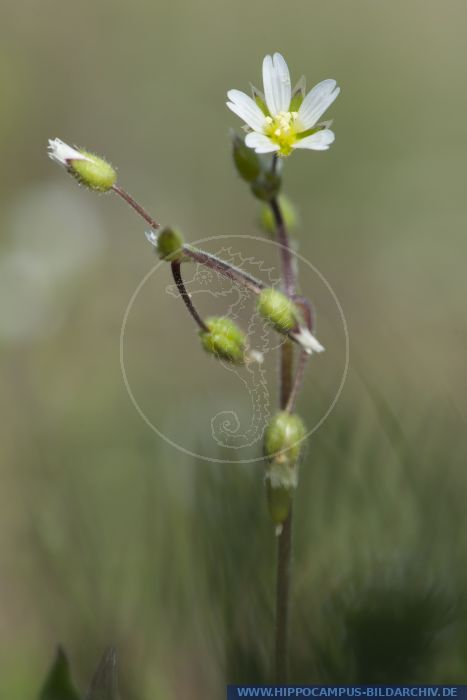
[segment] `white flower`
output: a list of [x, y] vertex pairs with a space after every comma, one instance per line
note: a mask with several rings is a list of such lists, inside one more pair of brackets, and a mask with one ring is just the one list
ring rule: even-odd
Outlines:
[[288, 66], [281, 54], [275, 53], [273, 57], [267, 55], [263, 62], [264, 97], [258, 90], [253, 90], [255, 100], [239, 90], [230, 90], [227, 94], [229, 101], [226, 105], [245, 122], [249, 131], [245, 140], [246, 145], [252, 148], [258, 153], [276, 152], [279, 156], [287, 156], [295, 149], [327, 150], [336, 137], [326, 124], [317, 124], [320, 118], [337, 97], [340, 91], [335, 80], [328, 79], [319, 83], [305, 96], [304, 84], [301, 80], [292, 93]]
[[313, 353], [322, 353], [325, 349], [319, 342], [311, 332], [305, 327], [300, 327], [298, 331], [292, 332], [290, 333], [291, 337], [299, 343], [305, 352], [311, 355]]
[[91, 159], [65, 143], [57, 138], [53, 140], [49, 139], [48, 152], [49, 157], [53, 160], [66, 167], [68, 167], [71, 161], [83, 160], [91, 162]]

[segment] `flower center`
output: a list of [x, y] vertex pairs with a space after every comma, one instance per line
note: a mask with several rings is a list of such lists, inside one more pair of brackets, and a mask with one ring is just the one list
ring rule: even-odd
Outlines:
[[281, 112], [274, 117], [267, 116], [264, 132], [273, 142], [279, 146], [279, 154], [285, 156], [289, 155], [292, 151], [292, 144], [297, 141], [297, 135], [299, 131], [298, 116], [298, 112]]

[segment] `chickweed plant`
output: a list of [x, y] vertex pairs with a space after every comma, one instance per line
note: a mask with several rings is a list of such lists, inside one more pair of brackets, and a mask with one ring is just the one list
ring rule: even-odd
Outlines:
[[249, 345], [247, 334], [227, 316], [204, 317], [195, 306], [184, 282], [184, 269], [191, 264], [197, 263], [242, 286], [255, 297], [258, 312], [285, 341], [280, 344], [279, 405], [264, 432], [265, 486], [269, 510], [277, 538], [275, 653], [275, 679], [278, 684], [287, 684], [288, 673], [289, 621], [292, 552], [292, 517], [294, 493], [298, 485], [298, 471], [307, 431], [303, 419], [294, 411], [309, 357], [323, 352], [324, 348], [314, 334], [314, 316], [311, 301], [299, 294], [297, 274], [288, 228], [290, 206], [281, 193], [284, 162], [298, 149], [321, 151], [328, 150], [335, 138], [329, 122], [319, 121], [340, 93], [335, 80], [323, 80], [307, 93], [303, 76], [293, 89], [288, 67], [282, 55], [276, 53], [263, 60], [263, 92], [252, 86], [252, 97], [236, 89], [229, 90], [227, 107], [243, 121], [243, 135], [232, 135], [233, 160], [238, 174], [249, 186], [252, 195], [264, 204], [263, 224], [274, 234], [280, 253], [281, 278], [279, 288], [269, 286], [244, 270], [186, 242], [181, 232], [171, 225], [162, 225], [117, 183], [117, 172], [107, 161], [83, 149], [72, 147], [57, 139], [49, 140], [49, 155], [81, 184], [93, 191], [113, 193], [126, 202], [148, 224], [147, 238], [153, 245], [160, 259], [168, 263], [179, 294], [199, 332], [201, 347], [208, 353], [222, 361], [238, 365], [262, 361], [262, 355]]

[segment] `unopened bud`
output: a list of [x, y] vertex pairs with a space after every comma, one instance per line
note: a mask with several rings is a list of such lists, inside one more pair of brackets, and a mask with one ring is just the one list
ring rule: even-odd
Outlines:
[[258, 309], [260, 313], [265, 319], [271, 323], [276, 330], [282, 333], [287, 333], [292, 330], [297, 326], [297, 321], [298, 311], [293, 301], [283, 293], [273, 288], [267, 288], [262, 290], [258, 297]]
[[306, 430], [301, 417], [281, 410], [271, 420], [264, 435], [264, 454], [268, 461], [265, 477], [269, 513], [274, 524], [278, 526], [285, 522], [289, 513], [294, 490], [298, 483], [298, 464], [303, 442], [306, 436]]
[[92, 190], [100, 192], [106, 192], [110, 190], [116, 182], [117, 176], [116, 170], [107, 162], [103, 159], [93, 154], [83, 150], [78, 150], [66, 144], [59, 139], [49, 140], [49, 154], [50, 158], [65, 167], [70, 174], [81, 184]]
[[288, 517], [292, 501], [294, 491], [298, 483], [298, 463], [306, 430], [301, 418], [295, 414], [291, 414], [286, 411], [280, 411], [271, 420], [265, 431], [264, 444], [264, 455], [269, 460], [265, 476], [268, 506], [272, 520], [276, 526], [282, 525]]
[[213, 317], [207, 319], [205, 323], [210, 332], [200, 331], [201, 342], [205, 351], [231, 363], [240, 365], [245, 363], [246, 356], [246, 339], [244, 334], [238, 326], [232, 321], [225, 317]]
[[168, 227], [166, 227], [158, 233], [156, 242], [158, 255], [161, 260], [165, 260], [169, 262], [180, 261], [183, 259], [183, 250], [184, 240], [181, 234], [178, 230]]
[[[286, 411], [279, 411], [271, 420], [265, 431], [264, 444], [264, 453], [266, 458], [270, 461], [280, 465], [292, 466], [296, 464], [299, 458], [303, 441], [306, 435], [306, 430], [303, 422], [297, 414], [291, 414]], [[275, 486], [284, 485], [290, 487], [294, 484], [287, 480], [286, 474], [281, 474], [279, 471], [271, 476], [271, 481]]]
[[260, 174], [261, 170], [261, 163], [260, 159], [254, 150], [246, 146], [243, 139], [237, 135], [233, 134], [232, 144], [233, 148], [232, 153], [235, 166], [238, 173], [245, 181], [252, 182], [256, 180]]

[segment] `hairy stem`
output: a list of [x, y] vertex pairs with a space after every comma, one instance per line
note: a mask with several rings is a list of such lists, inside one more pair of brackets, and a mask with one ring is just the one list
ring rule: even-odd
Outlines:
[[292, 517], [293, 505], [291, 505], [288, 516], [283, 525], [282, 531], [278, 538], [277, 553], [276, 588], [276, 635], [275, 658], [275, 682], [279, 685], [285, 685], [288, 681], [289, 643], [289, 630], [290, 596], [292, 561]]
[[192, 259], [200, 263], [226, 277], [241, 284], [251, 291], [255, 294], [259, 294], [266, 286], [262, 281], [258, 280], [248, 273], [222, 260], [216, 256], [205, 252], [186, 244], [183, 247], [183, 252]]
[[178, 290], [189, 312], [202, 331], [209, 332], [208, 328], [198, 313], [194, 306], [190, 296], [187, 291], [182, 278], [181, 271], [181, 264], [177, 261], [173, 261], [171, 264], [171, 268], [173, 277]]
[[286, 403], [284, 409], [290, 413], [294, 412], [297, 397], [301, 387], [309, 355], [306, 351], [302, 351], [299, 356], [294, 380]]
[[[276, 616], [275, 639], [275, 679], [277, 684], [283, 685], [288, 683], [290, 597], [292, 565], [293, 503], [290, 510], [281, 532], [278, 536], [277, 548], [276, 581]], [[276, 226], [277, 239], [281, 247], [282, 278], [285, 291], [290, 296], [294, 295], [296, 286], [294, 269], [288, 233], [278, 199], [274, 198], [270, 203]], [[290, 340], [286, 340], [281, 347], [280, 354], [280, 406], [284, 411], [289, 404], [293, 386], [292, 380], [293, 372], [294, 346]], [[273, 158], [273, 169], [277, 168], [277, 156]]]
[[[275, 197], [269, 202], [275, 223], [276, 229], [277, 240], [281, 248], [282, 273], [285, 292], [290, 296], [294, 296], [296, 283], [293, 256], [291, 249], [289, 236], [281, 208], [277, 197]], [[274, 173], [277, 169], [278, 165], [278, 157], [274, 153], [272, 166]]]
[[[294, 411], [296, 400], [302, 384], [305, 370], [309, 356], [310, 355], [303, 350], [300, 354], [298, 361], [295, 375], [288, 397], [285, 401], [284, 409], [291, 413]], [[308, 329], [312, 332], [313, 328], [313, 316], [310, 302], [304, 297], [296, 295], [294, 297], [295, 304], [302, 309], [303, 316]]]
[[285, 410], [291, 393], [293, 385], [292, 381], [293, 373], [294, 349], [294, 341], [287, 338], [281, 346], [280, 351], [279, 379], [280, 383], [280, 406], [281, 410]]
[[[262, 282], [246, 272], [228, 263], [213, 255], [186, 244], [183, 246], [183, 250], [188, 257], [214, 270], [220, 274], [243, 285], [255, 294], [259, 294], [266, 285]], [[118, 185], [113, 185], [112, 190], [127, 203], [150, 225], [152, 229], [159, 229], [161, 226], [131, 195]]]
[[[291, 504], [288, 516], [277, 539], [276, 592], [275, 651], [275, 680], [278, 685], [286, 685], [288, 680], [289, 642], [290, 597], [292, 562], [292, 535], [293, 531], [292, 520], [293, 504]], [[286, 410], [291, 396], [292, 388], [294, 349], [293, 343], [288, 339], [281, 345], [280, 358], [280, 408]]]
[[112, 188], [113, 191], [133, 208], [154, 230], [160, 228], [160, 224], [156, 221], [153, 218], [136, 200], [118, 185], [113, 185]]

